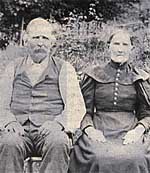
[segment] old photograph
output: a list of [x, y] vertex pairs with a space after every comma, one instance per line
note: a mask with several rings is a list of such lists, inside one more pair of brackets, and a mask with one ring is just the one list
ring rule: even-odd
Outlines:
[[150, 0], [0, 0], [0, 7], [0, 121], [0, 173], [150, 173], [150, 61]]

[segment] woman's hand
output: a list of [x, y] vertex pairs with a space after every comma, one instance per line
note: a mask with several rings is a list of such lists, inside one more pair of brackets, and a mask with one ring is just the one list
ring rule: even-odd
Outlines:
[[87, 127], [89, 128], [85, 129], [85, 133], [88, 135], [89, 139], [91, 139], [93, 141], [98, 142], [102, 142], [102, 143], [106, 142], [106, 139], [103, 134], [102, 131], [98, 130], [93, 127]]
[[123, 143], [124, 145], [129, 144], [135, 143], [141, 139], [142, 139], [143, 135], [145, 131], [145, 129], [143, 125], [139, 124], [136, 128], [129, 131], [127, 133], [123, 138], [124, 139]]

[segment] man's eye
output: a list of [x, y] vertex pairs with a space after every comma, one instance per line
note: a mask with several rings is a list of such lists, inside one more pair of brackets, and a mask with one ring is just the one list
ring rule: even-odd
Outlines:
[[37, 37], [32, 37], [32, 39], [40, 39], [41, 38], [42, 39], [49, 40], [49, 38], [44, 36], [35, 36]]
[[32, 37], [32, 39], [39, 39], [41, 37], [37, 36], [36, 37]]
[[128, 44], [127, 43], [123, 43], [124, 46], [128, 46]]
[[41, 37], [44, 39], [49, 40], [49, 38], [44, 36]]
[[114, 45], [120, 45], [120, 43], [118, 42], [114, 42]]

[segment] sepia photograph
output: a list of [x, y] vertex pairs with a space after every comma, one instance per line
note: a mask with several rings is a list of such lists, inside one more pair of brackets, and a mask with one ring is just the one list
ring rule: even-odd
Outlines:
[[0, 112], [0, 173], [150, 173], [150, 61], [150, 0], [0, 0]]

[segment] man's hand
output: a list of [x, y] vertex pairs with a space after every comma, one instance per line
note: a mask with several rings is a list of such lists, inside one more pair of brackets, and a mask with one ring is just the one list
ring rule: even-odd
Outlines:
[[89, 138], [90, 139], [93, 141], [105, 143], [103, 142], [106, 142], [106, 139], [103, 134], [102, 131], [98, 130], [93, 127], [87, 127], [89, 128], [85, 129], [85, 131]]
[[49, 135], [53, 130], [53, 132], [57, 131], [61, 131], [63, 128], [60, 124], [55, 121], [47, 121], [43, 123], [43, 124], [39, 129], [39, 133], [41, 136], [45, 136]]
[[21, 136], [24, 136], [25, 131], [24, 130], [23, 126], [21, 126], [21, 124], [17, 122], [12, 122], [6, 126], [5, 129], [6, 132], [12, 132], [17, 134]]
[[136, 128], [129, 131], [127, 133], [123, 138], [124, 139], [123, 144], [125, 145], [135, 143], [141, 139], [143, 138], [143, 136], [145, 129], [142, 125], [138, 125]]

